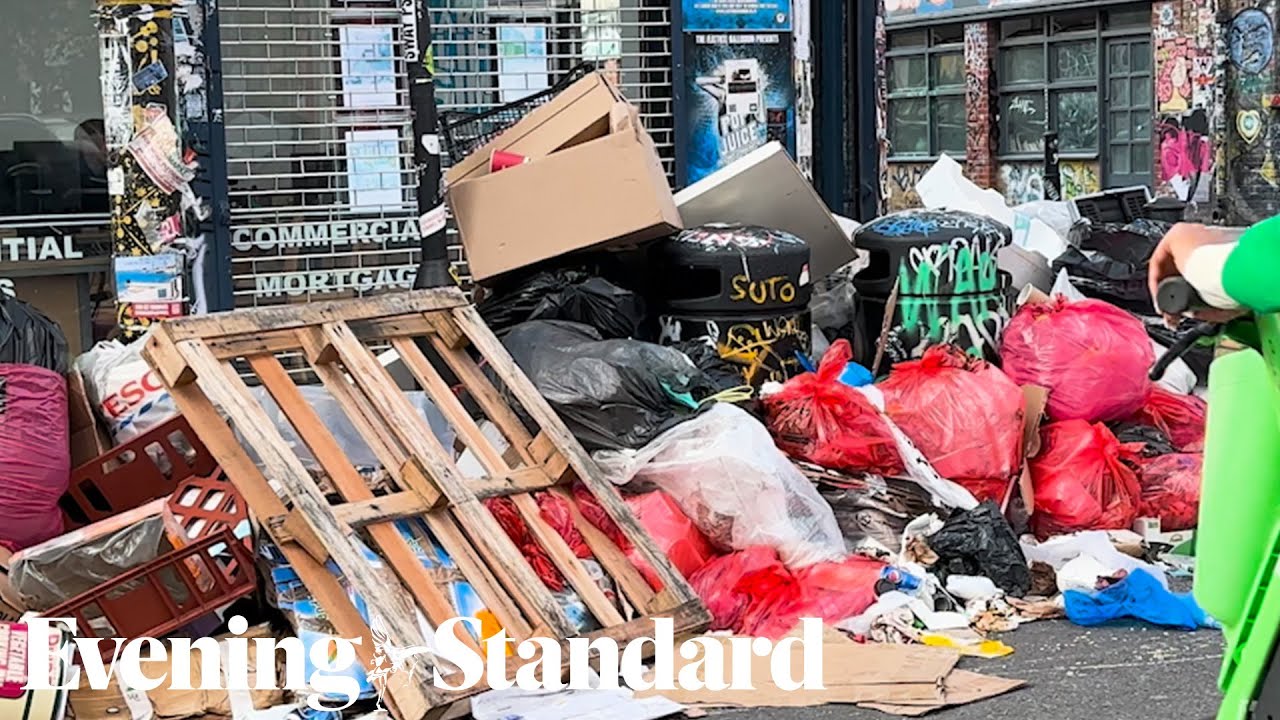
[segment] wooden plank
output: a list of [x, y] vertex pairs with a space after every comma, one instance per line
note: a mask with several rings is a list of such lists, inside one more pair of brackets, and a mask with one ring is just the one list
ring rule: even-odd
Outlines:
[[543, 465], [549, 475], [558, 482], [563, 479], [569, 469], [568, 461], [556, 447], [550, 435], [543, 431], [529, 444], [529, 451], [537, 461]]
[[[451, 516], [440, 513], [428, 513], [425, 517], [428, 527], [471, 583], [482, 600], [511, 635], [522, 638], [529, 637], [530, 626], [521, 609], [508, 595], [500, 590], [501, 586], [487, 566], [480, 559]], [[332, 395], [348, 410], [348, 417], [400, 489], [405, 489], [404, 478], [399, 474], [410, 455], [387, 428], [367, 397], [347, 379], [347, 375], [336, 364], [314, 365], [313, 371]], [[310, 334], [302, 332], [304, 345], [311, 346]]]
[[555, 488], [549, 491], [557, 495], [567, 503], [571, 511], [574, 523], [598, 562], [614, 580], [632, 605], [643, 613], [653, 605], [656, 595], [649, 584], [617, 545], [582, 515], [571, 493], [563, 488]]
[[529, 379], [519, 368], [510, 355], [481, 319], [473, 306], [451, 310], [455, 321], [534, 420], [552, 439], [571, 467], [640, 553], [659, 575], [665, 589], [681, 604], [697, 601], [697, 596], [684, 578], [677, 572], [640, 526], [638, 521], [612, 485], [604, 479], [595, 462], [586, 452]]
[[538, 464], [527, 449], [532, 437], [518, 416], [502, 397], [498, 390], [470, 356], [464, 351], [451, 347], [438, 336], [431, 336], [434, 347], [492, 422], [502, 431], [504, 436], [526, 464], [531, 466]]
[[402, 362], [433, 400], [438, 408], [479, 462], [491, 476], [501, 476], [510, 470], [502, 456], [483, 434], [479, 426], [466, 410], [451, 388], [443, 379], [411, 338], [395, 338], [390, 343], [399, 355]]
[[157, 330], [151, 334], [143, 350], [144, 357], [169, 388], [175, 388], [187, 385], [195, 381], [197, 375], [188, 365], [186, 361], [176, 350], [168, 336]]
[[205, 344], [214, 356], [221, 360], [233, 359], [260, 354], [274, 354], [299, 349], [300, 345], [298, 337], [294, 329], [286, 329], [236, 336], [204, 339]]
[[[321, 420], [276, 358], [270, 354], [248, 357], [249, 364], [317, 461], [328, 475], [334, 489], [348, 501], [365, 501], [373, 498], [373, 494]], [[430, 621], [437, 626], [458, 615], [447, 594], [447, 588], [442, 589], [405, 539], [393, 525], [383, 523], [367, 528], [371, 538]], [[480, 647], [464, 629], [458, 627], [457, 638], [479, 652]], [[351, 536], [348, 527], [342, 535]], [[290, 517], [299, 515], [296, 510]]]
[[534, 467], [510, 471], [504, 476], [487, 478], [469, 481], [469, 485], [478, 498], [483, 499], [508, 496], [520, 493], [525, 493], [548, 489], [557, 483], [539, 467]]
[[448, 505], [443, 494], [421, 462], [418, 458], [410, 457], [400, 467], [400, 481], [402, 485], [419, 497], [420, 501], [426, 505], [428, 509], [435, 509]]
[[166, 321], [171, 337], [175, 341], [197, 338], [220, 337], [244, 334], [253, 334], [312, 326], [330, 322], [340, 322], [351, 319], [367, 320], [373, 318], [422, 313], [464, 306], [468, 303], [460, 289], [451, 287], [397, 292], [356, 300], [323, 301], [248, 309], [194, 316]]
[[535, 499], [531, 495], [523, 494], [512, 498], [527, 527], [539, 544], [549, 555], [561, 573], [568, 581], [600, 624], [604, 626], [621, 625], [624, 621], [617, 610], [590, 576], [572, 550], [555, 529], [546, 523]]
[[[312, 533], [318, 537], [340, 570], [355, 587], [366, 588], [382, 587], [385, 579], [370, 566], [344, 526], [340, 525], [329, 510], [329, 506], [305, 468], [280, 435], [263, 409], [250, 394], [248, 388], [230, 366], [222, 364], [198, 341], [187, 340], [176, 343], [177, 350], [197, 375], [196, 383], [206, 396], [236, 420], [238, 429], [272, 478], [281, 487]], [[402, 647], [411, 647], [424, 643], [414, 610], [403, 593], [367, 593], [364, 599], [372, 611], [381, 616], [389, 639]], [[429, 706], [439, 705], [442, 698], [431, 683], [419, 682]], [[422, 678], [432, 678], [430, 663], [424, 658], [418, 658], [416, 664], [421, 664]]]
[[451, 511], [471, 539], [477, 550], [507, 590], [535, 620], [543, 620], [563, 638], [576, 633], [563, 610], [492, 516], [474, 498], [453, 462], [451, 455], [443, 449], [426, 423], [413, 409], [387, 372], [343, 323], [327, 323], [309, 331], [320, 334], [312, 343], [313, 347], [332, 346], [358, 386], [406, 449], [422, 460], [440, 489], [452, 504]]
[[402, 491], [393, 494], [332, 506], [332, 511], [338, 520], [354, 528], [377, 523], [415, 517], [424, 513], [430, 509], [416, 493], [409, 491]]
[[299, 545], [318, 563], [323, 564], [327, 562], [330, 556], [324, 544], [314, 533], [311, 528], [300, 515], [297, 510], [292, 510], [281, 516], [267, 517], [266, 522], [267, 526], [277, 536], [290, 538]]
[[[246, 503], [261, 517], [284, 515], [288, 510], [211, 401], [196, 384], [169, 385], [170, 394], [194, 431], [214, 456]], [[295, 543], [277, 541], [277, 545], [302, 582], [325, 610], [340, 636], [350, 638], [361, 637], [363, 642], [355, 646], [357, 656], [366, 669], [373, 669], [375, 652], [370, 630], [337, 578]], [[431, 701], [418, 686], [411, 682], [407, 673], [400, 673], [388, 686], [388, 699], [403, 720], [425, 716]], [[172, 357], [178, 353], [162, 322], [143, 350], [143, 357], [155, 368], [157, 356]]]
[[433, 332], [438, 339], [448, 349], [454, 351], [461, 350], [467, 346], [468, 340], [466, 336], [448, 316], [441, 313], [429, 313], [424, 315], [433, 326]]

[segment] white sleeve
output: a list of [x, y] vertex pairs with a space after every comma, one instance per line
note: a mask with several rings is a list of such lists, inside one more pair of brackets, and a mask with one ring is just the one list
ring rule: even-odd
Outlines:
[[1223, 281], [1223, 272], [1227, 259], [1233, 250], [1237, 247], [1237, 243], [1216, 243], [1202, 245], [1191, 252], [1182, 271], [1184, 277], [1199, 293], [1204, 301], [1215, 308], [1228, 309], [1236, 309], [1241, 306], [1226, 293]]

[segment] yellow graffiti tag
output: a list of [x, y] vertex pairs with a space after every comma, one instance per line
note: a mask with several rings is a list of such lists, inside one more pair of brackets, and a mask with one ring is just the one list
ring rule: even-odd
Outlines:
[[763, 280], [753, 281], [746, 275], [740, 274], [732, 278], [730, 300], [735, 301], [749, 300], [752, 304], [763, 305], [767, 303], [780, 301], [786, 303], [794, 301], [797, 292], [794, 284], [784, 276], [776, 276]]

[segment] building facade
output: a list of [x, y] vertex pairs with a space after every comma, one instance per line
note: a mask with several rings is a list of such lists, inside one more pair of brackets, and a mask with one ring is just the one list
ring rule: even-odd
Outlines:
[[1014, 204], [1046, 197], [1044, 135], [1057, 133], [1062, 195], [1071, 197], [1113, 187], [1146, 185], [1157, 195], [1186, 201], [1190, 217], [1229, 223], [1248, 223], [1275, 214], [1277, 182], [1272, 101], [1275, 96], [1275, 3], [1240, 0], [1170, 0], [1152, 3], [1001, 0], [885, 0], [883, 91], [886, 207], [896, 209], [915, 205], [914, 184], [942, 152], [964, 162], [968, 176], [980, 185], [997, 188]]

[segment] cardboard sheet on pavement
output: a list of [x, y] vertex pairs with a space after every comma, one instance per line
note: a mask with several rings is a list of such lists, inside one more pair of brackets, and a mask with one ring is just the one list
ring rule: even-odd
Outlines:
[[1007, 693], [1024, 685], [1024, 681], [983, 675], [965, 670], [955, 670], [946, 678], [943, 690], [943, 702], [936, 704], [901, 701], [889, 703], [883, 702], [859, 703], [859, 707], [901, 716], [918, 717], [949, 706], [968, 704]]

